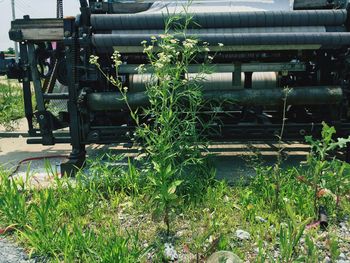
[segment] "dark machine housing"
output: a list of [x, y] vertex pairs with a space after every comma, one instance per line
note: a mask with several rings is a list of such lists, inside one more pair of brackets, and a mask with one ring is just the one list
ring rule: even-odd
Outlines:
[[[209, 102], [202, 118], [214, 114], [218, 121], [213, 122], [211, 132], [207, 136], [215, 140], [258, 140], [275, 139], [281, 128], [284, 110], [284, 99], [287, 98], [286, 119], [284, 140], [303, 139], [305, 135], [316, 135], [320, 133], [323, 120], [335, 126], [340, 136], [348, 135], [350, 130], [349, 85], [350, 48], [349, 15], [346, 3], [322, 0], [308, 1], [294, 0], [294, 10], [193, 13], [194, 24], [188, 29], [188, 33], [199, 39], [200, 43], [208, 42], [214, 55], [213, 64], [215, 71], [202, 82], [204, 99]], [[151, 70], [141, 77], [136, 70], [138, 65], [148, 63], [140, 42], [163, 32], [167, 14], [147, 12], [152, 6], [151, 2], [80, 0], [81, 13], [75, 17], [60, 19], [32, 19], [28, 16], [13, 21], [9, 36], [20, 45], [20, 68], [16, 76], [23, 84], [25, 112], [29, 125], [29, 143], [48, 145], [59, 143], [70, 143], [73, 149], [68, 162], [62, 165], [62, 172], [72, 173], [75, 167], [83, 165], [85, 158], [85, 146], [89, 144], [107, 144], [132, 140], [134, 124], [117, 91], [89, 62], [90, 55], [99, 55], [101, 65], [106, 72], [113, 72], [111, 56], [115, 48], [121, 52], [123, 63], [120, 67], [120, 76], [128, 90], [129, 105], [136, 108], [147, 105], [145, 86]], [[198, 64], [192, 64], [189, 69], [190, 74], [198, 72]], [[63, 135], [56, 132], [69, 126], [69, 135]], [[36, 98], [36, 107], [32, 105], [32, 91]]]

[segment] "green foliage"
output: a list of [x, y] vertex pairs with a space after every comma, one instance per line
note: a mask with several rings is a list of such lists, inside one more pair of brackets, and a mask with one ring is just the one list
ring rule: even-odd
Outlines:
[[290, 205], [291, 204], [285, 203], [285, 208], [288, 215], [289, 219], [286, 225], [282, 224], [281, 223], [279, 236], [280, 242], [280, 256], [279, 258], [280, 262], [292, 262], [299, 257], [298, 250], [297, 252], [298, 245], [303, 234], [306, 226], [312, 219], [309, 218], [299, 223], [297, 216]]
[[15, 52], [14, 48], [10, 47], [9, 47], [5, 53], [8, 54], [14, 55], [15, 53]]
[[16, 120], [20, 119], [20, 118], [24, 117], [24, 113], [23, 98], [22, 92], [20, 88], [9, 85], [0, 84], [0, 124], [4, 126], [7, 130], [12, 130], [16, 124]]
[[305, 260], [306, 262], [311, 263], [318, 263], [319, 261], [318, 256], [318, 252], [314, 242], [310, 236], [306, 234], [305, 241], [307, 249], [307, 254]]
[[28, 195], [26, 194], [25, 183], [22, 181], [16, 181], [8, 177], [8, 176], [3, 170], [0, 179], [0, 214], [4, 219], [8, 225], [14, 225], [19, 228], [26, 226], [27, 218], [31, 210], [31, 204], [27, 204]]
[[335, 262], [338, 258], [341, 252], [340, 251], [339, 244], [337, 239], [338, 238], [332, 235], [329, 240], [330, 254], [332, 262]]
[[[106, 200], [115, 200], [115, 192], [110, 190], [118, 186], [118, 182], [111, 183], [110, 178], [104, 177], [97, 180], [93, 177], [90, 178], [80, 174], [74, 182], [69, 179], [55, 179], [56, 183], [53, 188], [37, 190], [30, 189], [27, 182], [10, 179], [2, 172], [0, 188], [0, 223], [6, 226], [10, 224], [16, 227], [19, 240], [26, 243], [32, 255], [46, 257], [53, 261], [62, 262], [112, 262], [114, 258], [119, 262], [140, 262], [150, 248], [141, 246], [136, 229], [133, 233], [123, 232], [119, 227], [114, 225], [102, 216], [107, 213], [109, 208], [102, 205]], [[93, 227], [94, 223], [102, 224], [97, 228]], [[86, 222], [86, 218], [90, 218], [91, 222]]]
[[[329, 126], [323, 122], [322, 137], [320, 140], [316, 140], [309, 136], [305, 140], [311, 145], [312, 149], [308, 159], [308, 167], [307, 176], [302, 178], [313, 188], [314, 196], [314, 201], [315, 218], [317, 215], [319, 201], [327, 201], [322, 197], [331, 195], [335, 195], [337, 200], [343, 194], [350, 189], [349, 183], [345, 182], [350, 182], [349, 177], [349, 173], [344, 173], [345, 169], [349, 170], [350, 166], [344, 162], [335, 159], [335, 157], [328, 161], [329, 155], [335, 150], [344, 148], [350, 141], [350, 138], [339, 138], [334, 141], [334, 136], [336, 132], [335, 128]], [[336, 202], [338, 208], [338, 200]]]

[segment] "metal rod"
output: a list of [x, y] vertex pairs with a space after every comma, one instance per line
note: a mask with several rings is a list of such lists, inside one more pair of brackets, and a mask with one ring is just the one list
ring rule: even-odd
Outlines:
[[[55, 144], [66, 144], [71, 143], [71, 138], [69, 137], [57, 137], [53, 138], [54, 145]], [[43, 139], [39, 138], [30, 138], [28, 139], [27, 140], [27, 144], [44, 144], [43, 141]]]
[[[12, 20], [15, 20], [16, 19], [15, 8], [15, 0], [11, 0], [12, 16]], [[17, 63], [19, 61], [19, 57], [18, 53], [19, 53], [18, 49], [18, 45], [17, 42], [14, 41], [15, 57]]]
[[69, 94], [67, 93], [47, 93], [43, 94], [43, 96], [44, 99], [53, 100], [68, 100], [69, 98]]

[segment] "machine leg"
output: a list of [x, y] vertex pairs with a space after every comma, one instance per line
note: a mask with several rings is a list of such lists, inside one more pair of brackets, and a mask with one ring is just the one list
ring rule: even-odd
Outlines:
[[74, 177], [79, 169], [83, 167], [85, 163], [86, 154], [85, 147], [86, 146], [82, 146], [79, 148], [73, 148], [72, 152], [71, 153], [67, 162], [61, 164], [61, 174], [65, 176], [69, 176]]

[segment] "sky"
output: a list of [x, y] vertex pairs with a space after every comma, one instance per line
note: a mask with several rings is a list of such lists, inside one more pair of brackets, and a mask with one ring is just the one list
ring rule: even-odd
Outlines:
[[[57, 0], [15, 0], [15, 4], [16, 18], [21, 18], [25, 15], [29, 15], [33, 18], [47, 18], [56, 17], [56, 8]], [[11, 0], [0, 0], [0, 50], [6, 50], [10, 47], [13, 47], [13, 42], [9, 41], [8, 32], [10, 28], [10, 24], [12, 19], [11, 4]], [[64, 6], [64, 16], [74, 16], [79, 13], [79, 0], [63, 0]]]

